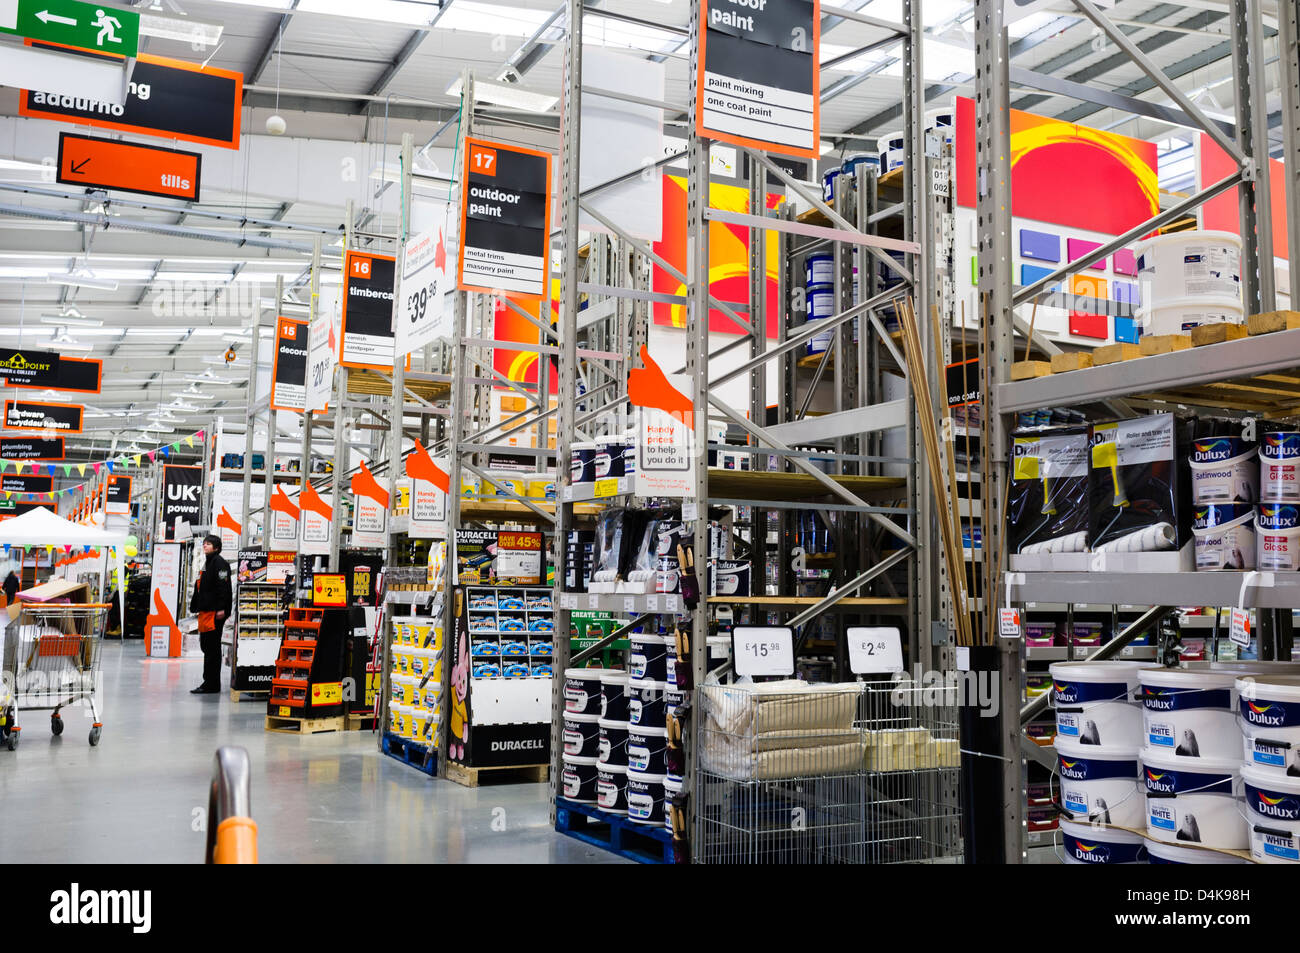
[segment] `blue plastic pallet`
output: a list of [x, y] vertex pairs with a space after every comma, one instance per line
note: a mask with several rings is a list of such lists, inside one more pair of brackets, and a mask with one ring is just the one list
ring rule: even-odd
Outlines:
[[405, 763], [431, 776], [437, 776], [437, 752], [429, 752], [426, 765], [426, 748], [414, 742], [389, 733], [385, 733], [382, 740], [382, 751], [397, 760]]
[[639, 863], [652, 864], [673, 864], [674, 860], [671, 832], [662, 827], [654, 827], [632, 823], [625, 816], [610, 814], [592, 806], [573, 802], [561, 798], [556, 801], [556, 831], [615, 853]]

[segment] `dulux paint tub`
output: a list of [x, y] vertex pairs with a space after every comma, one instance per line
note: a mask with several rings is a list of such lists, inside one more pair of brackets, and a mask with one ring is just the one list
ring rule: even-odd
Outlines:
[[1256, 505], [1232, 503], [1226, 504], [1194, 505], [1192, 529], [1195, 548], [1196, 571], [1253, 570], [1256, 565], [1258, 550], [1256, 526]]
[[1258, 508], [1256, 524], [1257, 546], [1256, 568], [1267, 571], [1300, 571], [1300, 505], [1275, 503], [1261, 503]]
[[1095, 745], [1136, 750], [1141, 745], [1142, 715], [1138, 701], [1139, 671], [1150, 664], [1124, 661], [1056, 663], [1049, 667], [1052, 683], [1052, 704], [1056, 714], [1058, 736], [1083, 745]]
[[1058, 828], [1062, 836], [1064, 863], [1077, 865], [1116, 864], [1144, 864], [1149, 862], [1143, 836], [1115, 828], [1107, 828], [1062, 818]]
[[1261, 501], [1300, 503], [1300, 432], [1269, 432], [1264, 434], [1259, 445], [1260, 487], [1260, 497]]
[[1175, 843], [1186, 842], [1224, 849], [1245, 849], [1250, 845], [1247, 825], [1239, 809], [1239, 800], [1242, 792], [1241, 761], [1237, 758], [1193, 758], [1147, 747], [1140, 752], [1145, 790], [1147, 835], [1151, 838]]
[[1244, 755], [1247, 765], [1285, 775], [1300, 776], [1300, 676], [1242, 676], [1237, 679], [1235, 685], [1238, 696], [1238, 723], [1244, 743]]
[[1242, 864], [1249, 863], [1245, 859], [1214, 851], [1185, 846], [1180, 846], [1153, 839], [1147, 837], [1145, 844], [1150, 864], [1198, 865], [1211, 864]]
[[1215, 436], [1194, 440], [1189, 460], [1194, 504], [1255, 503], [1259, 498], [1259, 462], [1256, 445], [1236, 436]]
[[1189, 757], [1236, 758], [1240, 752], [1239, 732], [1236, 727], [1237, 714], [1236, 673], [1152, 668], [1140, 672], [1144, 732], [1143, 741], [1147, 747]]
[[1108, 748], [1091, 745], [1081, 745], [1064, 739], [1058, 734], [1055, 744], [1062, 806], [1072, 819], [1084, 821], [1095, 820], [1101, 823], [1130, 827], [1140, 826], [1143, 816], [1143, 804], [1139, 788], [1139, 762], [1136, 748]]
[[1253, 858], [1262, 863], [1300, 863], [1300, 777], [1289, 776], [1246, 765], [1242, 769], [1246, 815], [1250, 828], [1250, 849]]

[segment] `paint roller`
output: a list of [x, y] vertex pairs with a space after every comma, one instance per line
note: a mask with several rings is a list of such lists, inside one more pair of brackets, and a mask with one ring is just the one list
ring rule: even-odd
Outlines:
[[1111, 521], [1096, 536], [1097, 540], [1103, 538], [1122, 516], [1124, 511], [1130, 504], [1118, 472], [1118, 442], [1113, 440], [1095, 444], [1091, 451], [1092, 468], [1097, 469], [1109, 469], [1112, 475], [1113, 487], [1113, 496], [1112, 505], [1117, 511]]
[[1175, 529], [1171, 523], [1163, 522], [1141, 528], [1099, 546], [1094, 547], [1094, 551], [1119, 553], [1126, 552], [1151, 552], [1171, 550], [1175, 547], [1176, 537]]

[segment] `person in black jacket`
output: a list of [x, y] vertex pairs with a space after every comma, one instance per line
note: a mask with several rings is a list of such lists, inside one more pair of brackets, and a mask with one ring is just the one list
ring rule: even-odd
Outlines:
[[11, 570], [4, 580], [3, 585], [3, 590], [7, 604], [12, 604], [20, 587], [20, 582], [15, 572]]
[[205, 562], [190, 602], [190, 611], [197, 613], [199, 620], [200, 643], [204, 656], [203, 682], [191, 694], [216, 693], [220, 691], [221, 641], [222, 628], [232, 609], [231, 565], [220, 555], [222, 544], [218, 535], [208, 535], [203, 542]]

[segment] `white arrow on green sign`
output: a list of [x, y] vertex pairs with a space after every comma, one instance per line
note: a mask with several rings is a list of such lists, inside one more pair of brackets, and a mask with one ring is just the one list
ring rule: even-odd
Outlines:
[[0, 32], [14, 34], [35, 40], [133, 57], [138, 54], [140, 15], [136, 12], [102, 4], [82, 2], [78, 0], [0, 0]]

